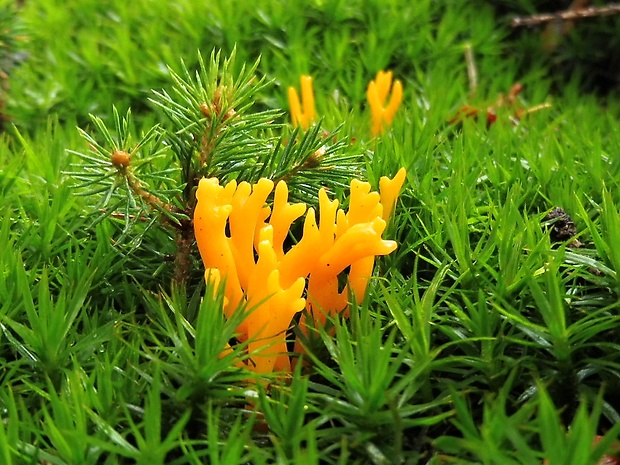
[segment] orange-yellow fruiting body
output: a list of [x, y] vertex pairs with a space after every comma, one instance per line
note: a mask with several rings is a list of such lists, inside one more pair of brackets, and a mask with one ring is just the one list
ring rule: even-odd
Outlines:
[[390, 179], [384, 176], [379, 180], [380, 201], [383, 208], [383, 212], [382, 217], [385, 221], [389, 220], [392, 211], [396, 203], [398, 196], [406, 177], [406, 172], [405, 168], [401, 168], [394, 177]]
[[233, 309], [241, 303], [243, 296], [243, 290], [240, 285], [235, 261], [232, 250], [232, 241], [225, 233], [227, 221], [232, 210], [228, 196], [230, 190], [236, 188], [234, 181], [229, 184], [233, 188], [223, 189], [215, 178], [201, 180], [196, 194], [198, 203], [202, 208], [196, 208], [194, 219], [195, 235], [198, 243], [201, 256], [206, 269], [217, 269], [220, 275], [226, 278], [226, 290], [225, 294], [229, 301], [229, 306]]
[[301, 103], [296, 90], [293, 86], [288, 88], [288, 95], [292, 124], [305, 130], [309, 128], [316, 118], [314, 94], [312, 84], [312, 77], [307, 75], [303, 75], [300, 80], [301, 86]]
[[[395, 242], [382, 239], [388, 217], [406, 175], [402, 169], [394, 179], [381, 178], [381, 193], [371, 191], [368, 183], [355, 180], [351, 182], [351, 195], [347, 212], [339, 208], [338, 201], [329, 199], [324, 189], [319, 190], [318, 225], [313, 207], [307, 210], [305, 204], [288, 202], [288, 186], [282, 181], [276, 185], [272, 209], [266, 206], [267, 199], [274, 189], [273, 181], [262, 179], [253, 185], [243, 182], [237, 184], [233, 181], [222, 187], [216, 178], [201, 179], [198, 187], [194, 223], [196, 239], [206, 269], [205, 278], [215, 287], [225, 281], [224, 313], [228, 317], [241, 304], [246, 304], [251, 311], [237, 330], [239, 340], [247, 341], [251, 360], [247, 368], [258, 373], [277, 371], [290, 371], [290, 360], [287, 354], [286, 333], [295, 315], [305, 308], [317, 324], [324, 324], [328, 316], [348, 311], [350, 290], [359, 304], [364, 297], [376, 256], [389, 254], [397, 247]], [[299, 241], [286, 251], [284, 243], [292, 224], [305, 214], [303, 234]], [[339, 292], [338, 277], [349, 267], [348, 284]], [[299, 324], [305, 330], [306, 319], [302, 317]], [[228, 354], [230, 346], [222, 351]]]
[[270, 222], [274, 227], [274, 232], [273, 241], [274, 247], [278, 260], [282, 260], [284, 256], [284, 241], [289, 232], [290, 228], [294, 221], [301, 217], [306, 212], [306, 205], [302, 203], [292, 204], [288, 203], [288, 185], [284, 182], [279, 182], [276, 187], [273, 204], [273, 210], [271, 214]]
[[[392, 86], [392, 71], [379, 71], [376, 76], [375, 80], [370, 82], [367, 89], [367, 98], [371, 111], [371, 131], [373, 136], [376, 136], [382, 132], [385, 126], [391, 125], [396, 112], [402, 102], [403, 96], [403, 90], [402, 83], [398, 80], [394, 81]], [[385, 106], [388, 95], [391, 87], [392, 93], [389, 103]]]

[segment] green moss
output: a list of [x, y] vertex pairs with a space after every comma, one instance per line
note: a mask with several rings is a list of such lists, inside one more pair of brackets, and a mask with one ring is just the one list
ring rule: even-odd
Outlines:
[[[8, 75], [6, 112], [12, 118], [0, 141], [0, 462], [72, 464], [433, 463], [596, 463], [619, 434], [619, 254], [619, 103], [585, 93], [582, 79], [559, 80], [553, 59], [527, 55], [532, 32], [517, 37], [490, 2], [318, 0], [249, 2], [136, 0], [132, 2], [28, 0], [8, 19], [20, 40], [1, 42], [0, 57], [20, 57]], [[382, 175], [393, 175], [403, 165], [409, 174], [386, 236], [399, 242], [398, 251], [379, 260], [365, 302], [311, 337], [312, 350], [289, 378], [248, 385], [246, 375], [217, 354], [232, 336], [244, 309], [227, 322], [219, 311], [222, 301], [206, 299], [203, 271], [191, 233], [192, 189], [200, 175], [254, 181], [261, 176], [289, 179], [292, 195], [314, 206], [320, 185], [344, 199], [350, 177], [365, 177], [375, 186]], [[365, 100], [366, 85], [379, 69], [391, 69], [404, 84], [405, 98], [392, 127], [377, 139], [370, 138], [370, 118]], [[300, 74], [312, 74], [320, 123], [302, 136], [288, 124], [286, 87], [298, 84]], [[560, 206], [573, 220], [578, 236], [552, 242], [553, 223], [546, 214]], [[213, 101], [220, 85], [232, 90], [224, 112], [206, 115], [199, 106]], [[115, 149], [131, 153], [131, 177], [111, 157]], [[465, 49], [472, 49], [479, 82], [472, 92]], [[524, 86], [513, 105], [498, 103], [517, 80]], [[477, 109], [479, 116], [450, 123], [464, 105]], [[531, 2], [519, 2], [519, 15], [536, 11]], [[515, 120], [521, 110], [543, 104], [548, 106]], [[204, 127], [215, 129], [205, 156]], [[318, 165], [308, 162], [321, 147], [326, 150]], [[488, 124], [487, 108], [493, 107], [498, 120]], [[208, 58], [212, 50], [222, 50], [219, 63]], [[591, 446], [596, 435], [606, 435], [598, 447]]]

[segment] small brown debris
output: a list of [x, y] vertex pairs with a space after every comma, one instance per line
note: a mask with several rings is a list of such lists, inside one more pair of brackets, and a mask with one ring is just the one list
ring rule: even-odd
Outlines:
[[550, 107], [551, 105], [547, 103], [540, 104], [529, 108], [522, 108], [517, 100], [518, 95], [523, 91], [523, 85], [518, 82], [513, 84], [506, 95], [500, 94], [494, 103], [490, 105], [485, 109], [470, 105], [463, 105], [457, 112], [455, 116], [448, 121], [449, 124], [454, 124], [461, 123], [468, 118], [476, 118], [480, 116], [485, 117], [488, 128], [498, 120], [498, 109], [508, 109], [511, 114], [509, 119], [513, 124], [517, 123], [527, 115]]
[[[565, 242], [570, 240], [577, 234], [577, 230], [572, 219], [562, 207], [555, 207], [552, 211], [545, 216], [544, 220], [550, 227], [550, 237], [553, 242]], [[579, 248], [582, 244], [579, 240], [575, 239], [568, 245], [571, 247]]]
[[[598, 465], [620, 465], [620, 447], [617, 442], [611, 446], [611, 449], [608, 454], [605, 454], [598, 463]], [[598, 445], [598, 444], [604, 437], [599, 435], [594, 438], [594, 445]]]
[[[617, 442], [610, 447], [609, 453], [602, 456], [600, 460], [597, 463], [597, 465], [620, 465], [620, 447]], [[593, 442], [593, 446], [597, 446], [600, 441], [604, 437], [599, 435], [594, 438]], [[550, 461], [546, 458], [543, 462], [543, 465], [549, 465]]]

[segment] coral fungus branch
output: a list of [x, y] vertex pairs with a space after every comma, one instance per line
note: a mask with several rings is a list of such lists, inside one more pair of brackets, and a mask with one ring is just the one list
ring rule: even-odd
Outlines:
[[[402, 102], [403, 96], [403, 90], [402, 83], [398, 80], [394, 81], [392, 86], [392, 71], [379, 71], [376, 76], [375, 80], [370, 82], [367, 89], [367, 98], [371, 111], [371, 131], [373, 136], [377, 136], [384, 130], [385, 126], [391, 125], [396, 112]], [[391, 87], [392, 94], [389, 103], [385, 105]]]
[[288, 87], [288, 96], [292, 122], [294, 126], [298, 126], [305, 130], [309, 128], [316, 118], [314, 94], [312, 84], [312, 76], [305, 75], [300, 78], [301, 86], [301, 103], [295, 87]]

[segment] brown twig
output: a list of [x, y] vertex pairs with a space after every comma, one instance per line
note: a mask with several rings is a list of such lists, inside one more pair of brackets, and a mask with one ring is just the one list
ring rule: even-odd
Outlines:
[[467, 44], [464, 51], [467, 68], [467, 72], [469, 84], [470, 94], [469, 93], [470, 100], [474, 98], [476, 94], [478, 83], [478, 74], [472, 47], [471, 44]]
[[554, 13], [540, 14], [523, 17], [517, 17], [513, 19], [511, 25], [513, 28], [522, 27], [532, 27], [556, 21], [569, 21], [587, 18], [609, 16], [620, 14], [620, 4], [610, 4], [600, 7], [592, 7], [562, 11]]
[[287, 181], [296, 175], [303, 170], [318, 169], [325, 154], [327, 149], [325, 144], [318, 149], [314, 152], [299, 165], [292, 168], [287, 173], [280, 177], [274, 180], [274, 185], [281, 181]]
[[128, 218], [133, 221], [148, 222], [149, 220], [150, 219], [144, 216], [126, 215], [125, 213], [115, 212], [110, 212], [106, 209], [100, 208], [98, 212], [108, 215], [113, 218], [124, 219]]
[[195, 240], [194, 234], [193, 223], [191, 220], [182, 220], [176, 240], [177, 246], [177, 252], [174, 259], [174, 283], [181, 285], [187, 282], [191, 268], [191, 259], [192, 247]]

